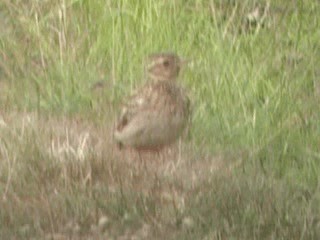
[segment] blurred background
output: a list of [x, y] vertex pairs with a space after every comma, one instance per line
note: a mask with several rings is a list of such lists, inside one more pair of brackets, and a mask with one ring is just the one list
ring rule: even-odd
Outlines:
[[[320, 54], [320, 2], [315, 0], [297, 1], [176, 0], [172, 1], [84, 0], [37, 1], [1, 0], [0, 8], [0, 238], [5, 239], [267, 239], [320, 239], [320, 192], [319, 188], [320, 154], [320, 72], [319, 68]], [[131, 151], [120, 152], [115, 148], [112, 137], [113, 125], [123, 99], [144, 82], [144, 59], [149, 53], [171, 51], [191, 60], [178, 80], [188, 91], [192, 102], [193, 114], [188, 133], [176, 144], [159, 155], [146, 154], [148, 169], [139, 167], [137, 154]]]

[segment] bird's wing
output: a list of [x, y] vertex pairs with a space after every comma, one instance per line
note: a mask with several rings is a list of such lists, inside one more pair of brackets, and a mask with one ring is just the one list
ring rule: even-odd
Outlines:
[[154, 82], [148, 83], [129, 98], [123, 106], [122, 111], [119, 118], [117, 126], [117, 131], [121, 131], [137, 114], [147, 111], [152, 112], [158, 111], [159, 114], [170, 114], [175, 112], [183, 116], [188, 117], [190, 109], [190, 101], [184, 90], [178, 86], [174, 83], [167, 82], [163, 81]]
[[134, 116], [140, 112], [147, 110], [151, 110], [154, 102], [154, 99], [157, 98], [157, 93], [155, 90], [155, 85], [151, 83], [147, 84], [143, 87], [138, 90], [132, 95], [131, 95], [123, 105], [119, 118], [118, 117], [117, 128], [116, 126], [117, 131], [121, 131], [132, 119]]

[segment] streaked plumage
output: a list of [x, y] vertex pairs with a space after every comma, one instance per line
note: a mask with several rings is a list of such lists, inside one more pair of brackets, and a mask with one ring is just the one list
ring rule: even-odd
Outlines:
[[123, 108], [115, 129], [114, 136], [120, 146], [129, 146], [139, 150], [157, 150], [172, 143], [179, 138], [185, 127], [188, 121], [190, 113], [190, 102], [184, 89], [180, 86], [175, 81], [178, 76], [183, 61], [174, 54], [163, 53], [159, 54], [153, 54], [148, 57], [147, 75], [149, 79], [147, 83], [128, 99]]

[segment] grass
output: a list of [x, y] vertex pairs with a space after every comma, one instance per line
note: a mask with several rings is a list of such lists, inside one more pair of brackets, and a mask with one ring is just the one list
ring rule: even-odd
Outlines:
[[[320, 3], [312, 0], [287, 2], [202, 0], [198, 1], [103, 1], [68, 0], [54, 1], [13, 1], [5, 0], [0, 3], [0, 193], [1, 198], [0, 225], [0, 239], [320, 239], [320, 190], [319, 186], [320, 158], [320, 88], [318, 64], [320, 60], [319, 37]], [[130, 152], [118, 152], [114, 146], [111, 132], [121, 99], [143, 83], [143, 60], [147, 54], [160, 51], [173, 51], [192, 60], [181, 76], [181, 81], [189, 91], [194, 105], [191, 133], [160, 157], [147, 154], [148, 170], [143, 169], [137, 165], [138, 156]], [[261, 16], [254, 24], [246, 17], [258, 7]], [[101, 81], [104, 87], [92, 91], [92, 85]]]

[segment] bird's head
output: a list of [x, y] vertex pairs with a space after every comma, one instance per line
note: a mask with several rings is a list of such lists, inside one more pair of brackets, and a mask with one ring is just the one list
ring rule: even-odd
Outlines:
[[155, 53], [157, 54], [152, 54], [147, 57], [146, 71], [149, 78], [156, 80], [165, 81], [170, 80], [174, 80], [178, 77], [181, 67], [187, 62], [183, 60], [180, 57], [173, 53]]

